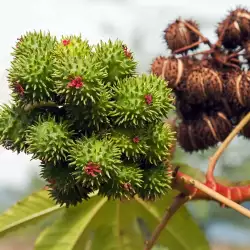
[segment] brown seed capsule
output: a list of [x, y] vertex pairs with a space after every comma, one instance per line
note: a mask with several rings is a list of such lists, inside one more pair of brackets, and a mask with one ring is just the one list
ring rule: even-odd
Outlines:
[[188, 152], [192, 152], [201, 150], [205, 150], [216, 145], [219, 142], [223, 141], [229, 134], [232, 130], [233, 127], [230, 121], [223, 112], [219, 112], [212, 116], [203, 115], [203, 117], [198, 120], [194, 121], [187, 121], [180, 123], [177, 132], [177, 139], [180, 145], [184, 150]]
[[228, 18], [221, 22], [218, 26], [216, 32], [219, 38], [222, 34], [223, 31], [224, 33], [224, 34], [221, 41], [222, 41], [223, 46], [227, 49], [234, 49], [241, 45], [241, 31], [239, 25], [240, 24], [236, 21], [231, 21], [231, 20], [228, 16]]
[[242, 45], [242, 42], [248, 40], [250, 35], [250, 12], [245, 9], [241, 8], [237, 8], [236, 10], [230, 12], [230, 13], [225, 20], [220, 23], [219, 24], [217, 29], [216, 32], [219, 38], [223, 31], [225, 33], [224, 34], [222, 38], [222, 43], [225, 48], [230, 49], [234, 49]]
[[179, 118], [180, 118], [183, 120], [197, 120], [201, 115], [203, 111], [203, 104], [191, 104], [186, 102], [185, 99], [181, 98], [181, 96], [177, 95], [176, 98], [176, 112]]
[[224, 86], [225, 88], [225, 97], [226, 97], [228, 101], [233, 103], [237, 106], [245, 107], [249, 108], [250, 106], [250, 71], [244, 72], [238, 71], [240, 72], [234, 72], [227, 75]]
[[[198, 35], [193, 31], [188, 28], [184, 23], [185, 22], [187, 23], [197, 30], [199, 30], [199, 27], [197, 23], [191, 20], [187, 20], [183, 21], [181, 19], [177, 19], [174, 23], [170, 24], [164, 31], [164, 39], [165, 39], [170, 50], [174, 51], [183, 48], [192, 44], [199, 41], [199, 35]], [[186, 52], [191, 49], [191, 50], [199, 48], [198, 47], [198, 45], [189, 49], [189, 48], [186, 49], [182, 52]]]
[[223, 83], [219, 73], [215, 70], [210, 68], [200, 67], [196, 67], [188, 74], [187, 79], [185, 85], [186, 90], [187, 97], [186, 95], [187, 100], [191, 103], [199, 103], [203, 102], [207, 100], [217, 100], [221, 98], [223, 91]]
[[169, 87], [174, 89], [178, 89], [178, 85], [182, 79], [184, 71], [184, 65], [181, 59], [173, 58], [169, 58], [160, 56], [156, 58], [152, 64], [151, 68], [151, 72], [156, 75], [168, 81], [168, 85]]
[[233, 11], [230, 13], [231, 19], [236, 21], [238, 23], [240, 31], [241, 31], [241, 38], [244, 40], [248, 40], [250, 35], [250, 13], [247, 9], [241, 8], [237, 8], [237, 9]]

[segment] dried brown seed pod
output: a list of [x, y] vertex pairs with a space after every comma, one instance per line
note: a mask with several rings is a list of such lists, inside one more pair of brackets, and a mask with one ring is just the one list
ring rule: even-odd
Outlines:
[[232, 130], [233, 127], [231, 121], [227, 118], [225, 114], [221, 112], [217, 112], [214, 116], [208, 116], [204, 114], [203, 117], [198, 120], [192, 121], [184, 121], [179, 124], [177, 131], [177, 139], [180, 146], [187, 152], [192, 152], [201, 150], [205, 150], [216, 145], [219, 142], [223, 141], [229, 134]]
[[181, 58], [183, 59], [172, 57], [166, 57], [160, 56], [155, 59], [151, 65], [151, 72], [157, 76], [161, 77], [167, 81], [169, 87], [174, 89], [175, 90], [182, 90], [182, 83], [186, 76], [186, 72], [187, 72], [193, 67], [199, 63], [199, 61], [195, 58]]
[[186, 97], [189, 103], [201, 103], [207, 100], [217, 100], [221, 98], [222, 97], [223, 89], [223, 82], [219, 73], [215, 70], [211, 68], [200, 67], [196, 67], [190, 71], [187, 77], [185, 84]]
[[[222, 34], [222, 32], [225, 32], [223, 36], [221, 41], [223, 45], [226, 49], [234, 49], [241, 45], [242, 41], [241, 40], [241, 31], [239, 27], [239, 25], [237, 21], [231, 21], [229, 17], [228, 18], [222, 21], [218, 26], [216, 32], [219, 38]], [[228, 23], [228, 27], [227, 25]]]
[[[177, 19], [177, 20], [169, 25], [164, 31], [164, 38], [166, 41], [169, 49], [173, 51], [180, 49], [181, 49], [194, 43], [199, 41], [199, 35], [198, 35], [193, 31], [188, 28], [187, 27], [184, 23], [185, 22], [195, 28], [193, 29], [199, 30], [199, 27], [197, 23], [192, 20], [185, 20]], [[199, 45], [192, 47], [191, 51], [192, 50], [197, 49]], [[188, 48], [181, 53], [186, 52], [191, 49]]]
[[151, 72], [156, 75], [168, 81], [168, 85], [169, 87], [174, 89], [178, 89], [178, 86], [181, 81], [184, 74], [184, 65], [181, 59], [173, 58], [169, 58], [160, 56], [155, 59], [151, 66]]
[[240, 31], [241, 31], [241, 38], [244, 40], [248, 40], [250, 36], [250, 13], [247, 9], [243, 8], [237, 8], [237, 9], [231, 12], [230, 15], [231, 19], [236, 21], [238, 23]]
[[196, 120], [200, 118], [203, 113], [207, 113], [210, 117], [218, 112], [222, 112], [230, 119], [234, 120], [238, 121], [238, 119], [236, 120], [236, 118], [240, 115], [238, 114], [242, 114], [244, 109], [242, 107], [238, 109], [224, 98], [222, 98], [218, 101], [214, 101], [208, 100], [202, 103], [196, 104], [191, 104], [184, 101], [186, 100], [182, 98], [178, 95], [176, 98], [176, 110], [178, 117], [179, 117], [183, 120]]
[[240, 72], [234, 71], [236, 72], [229, 73], [225, 78], [225, 82], [224, 86], [225, 90], [225, 96], [229, 102], [231, 102], [235, 104], [233, 105], [250, 108], [250, 71], [245, 71], [247, 72], [238, 71]]
[[199, 105], [192, 104], [185, 102], [186, 101], [177, 97], [176, 100], [176, 112], [179, 118], [180, 118], [183, 120], [195, 120], [199, 118], [203, 111], [203, 105], [197, 104]]
[[213, 110], [218, 112], [219, 111], [223, 112], [229, 118], [233, 124], [234, 125], [236, 125], [238, 122], [238, 117], [243, 113], [245, 108], [242, 107], [233, 103], [228, 101], [224, 96], [215, 106], [213, 109]]
[[250, 12], [243, 8], [238, 8], [235, 10], [230, 12], [226, 19], [221, 22], [218, 26], [216, 32], [219, 37], [221, 36], [224, 31], [224, 34], [222, 38], [222, 43], [225, 48], [230, 49], [234, 49], [242, 45], [242, 41], [248, 40], [250, 36]]

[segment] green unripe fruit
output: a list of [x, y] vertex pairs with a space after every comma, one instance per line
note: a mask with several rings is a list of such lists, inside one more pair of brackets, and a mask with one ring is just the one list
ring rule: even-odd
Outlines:
[[85, 185], [85, 186], [99, 188], [100, 184], [116, 176], [118, 169], [118, 167], [121, 162], [120, 158], [121, 156], [121, 152], [117, 145], [113, 141], [106, 138], [98, 139], [94, 136], [88, 138], [84, 138], [77, 141], [71, 148], [69, 156], [70, 165], [74, 168], [74, 175], [77, 180]]
[[99, 58], [91, 52], [91, 48], [86, 40], [82, 40], [81, 37], [77, 37], [73, 36], [68, 38], [67, 40], [63, 40], [57, 47], [55, 53], [55, 58], [53, 68], [53, 78], [56, 84], [55, 88], [57, 93], [61, 95], [65, 98], [65, 102], [77, 105], [86, 104], [90, 100], [94, 102], [98, 101], [103, 86], [102, 81], [107, 75], [105, 67], [99, 62]]
[[64, 57], [69, 57], [74, 58], [82, 56], [84, 58], [83, 59], [87, 56], [88, 56], [92, 54], [92, 46], [90, 46], [88, 40], [85, 39], [84, 41], [81, 36], [81, 35], [77, 36], [62, 36], [61, 40], [60, 38], [60, 43], [58, 43], [56, 49], [55, 53], [57, 58], [61, 59]]
[[26, 137], [26, 130], [32, 120], [28, 113], [27, 113], [20, 107], [14, 106], [16, 105], [10, 104], [12, 105], [4, 105], [1, 107], [0, 114], [0, 144], [4, 146], [7, 149], [11, 149], [12, 151], [16, 151], [19, 153], [22, 151], [26, 151], [28, 145], [25, 141]]
[[43, 162], [40, 166], [41, 168], [40, 175], [43, 179], [47, 181], [49, 187], [55, 187], [62, 190], [66, 191], [67, 190], [71, 187], [75, 185], [75, 180], [72, 174], [72, 169], [67, 166], [69, 165], [65, 162], [56, 165], [52, 163], [47, 163]]
[[150, 200], [154, 200], [162, 196], [166, 195], [171, 188], [172, 177], [171, 172], [169, 172], [163, 164], [157, 166], [153, 166], [149, 168], [144, 169], [143, 174], [143, 182], [142, 187], [137, 190], [137, 191], [139, 195], [142, 199]]
[[132, 126], [130, 125], [143, 126], [150, 122], [154, 122], [162, 120], [163, 117], [167, 117], [168, 112], [172, 109], [172, 105], [173, 99], [171, 96], [171, 90], [167, 86], [164, 80], [157, 77], [153, 75], [146, 75], [144, 74], [135, 78], [131, 77], [120, 81], [115, 89], [115, 93], [113, 98], [115, 99], [114, 107], [114, 111], [111, 112], [112, 117], [115, 119], [116, 124], [120, 125], [121, 123], [125, 126]]
[[65, 160], [67, 156], [69, 148], [72, 144], [71, 135], [72, 137], [73, 132], [69, 130], [69, 126], [66, 121], [62, 121], [57, 123], [53, 117], [46, 118], [48, 119], [43, 118], [39, 118], [38, 122], [34, 125], [30, 126], [27, 132], [27, 136], [26, 140], [29, 145], [28, 150], [29, 153], [33, 154], [33, 158], [39, 159], [45, 162], [50, 162], [56, 164], [57, 162]]
[[145, 158], [151, 163], [155, 164], [156, 165], [165, 160], [169, 155], [171, 146], [172, 146], [175, 141], [175, 132], [174, 132], [169, 124], [163, 122], [159, 122], [157, 123], [153, 123], [149, 125], [147, 129], [148, 133], [148, 139], [147, 143], [149, 150], [147, 150]]
[[104, 126], [109, 124], [110, 122], [108, 116], [109, 113], [112, 108], [112, 104], [111, 97], [110, 93], [108, 92], [106, 88], [102, 87], [102, 90], [100, 94], [99, 99], [94, 103], [90, 101], [87, 102], [86, 105], [70, 105], [66, 106], [67, 114], [68, 118], [75, 124], [77, 129], [81, 129], [82, 128], [88, 130], [99, 130]]
[[77, 183], [75, 185], [71, 186], [66, 190], [63, 190], [57, 187], [50, 188], [49, 190], [49, 194], [52, 199], [55, 200], [56, 204], [63, 205], [65, 204], [67, 208], [70, 206], [75, 206], [80, 203], [84, 200], [86, 200], [89, 198], [88, 193], [91, 193], [91, 190]]
[[118, 169], [116, 178], [109, 179], [107, 183], [102, 184], [99, 189], [99, 194], [105, 196], [109, 198], [117, 199], [125, 198], [129, 198], [133, 197], [136, 193], [135, 189], [140, 188], [142, 183], [143, 171], [139, 167], [134, 164], [130, 165], [120, 165]]
[[14, 57], [23, 56], [28, 56], [32, 53], [37, 51], [38, 50], [43, 49], [51, 51], [53, 51], [56, 43], [56, 38], [55, 36], [51, 36], [50, 32], [45, 33], [41, 31], [38, 32], [34, 31], [32, 32], [28, 32], [24, 35], [19, 38], [15, 48], [12, 54]]
[[95, 46], [91, 46], [88, 41], [83, 39], [79, 36], [69, 36], [63, 37], [58, 41], [48, 33], [36, 32], [29, 32], [21, 38], [13, 53], [14, 57], [9, 73], [9, 79], [14, 98], [14, 105], [4, 106], [0, 112], [0, 144], [9, 149], [33, 154], [33, 158], [41, 160], [41, 177], [47, 181], [50, 195], [58, 204], [68, 206], [77, 204], [88, 198], [90, 192], [99, 190], [99, 195], [116, 199], [131, 198], [135, 195], [152, 200], [166, 194], [170, 187], [172, 177], [162, 164], [167, 159], [171, 147], [174, 142], [174, 134], [169, 126], [164, 124], [163, 120], [173, 108], [173, 96], [165, 81], [157, 76], [144, 74], [139, 77], [136, 73], [136, 63], [127, 47], [119, 40], [114, 41], [102, 42]]
[[46, 180], [48, 183], [47, 187], [49, 188], [50, 196], [54, 199], [56, 203], [61, 205], [65, 204], [67, 208], [71, 205], [76, 205], [84, 200], [86, 200], [89, 198], [88, 194], [93, 190], [88, 189], [82, 185], [76, 183], [76, 181], [72, 174], [72, 169], [68, 168], [66, 161], [60, 165], [47, 164], [45, 163], [41, 164], [41, 170], [40, 174], [42, 178]]
[[105, 79], [106, 82], [110, 82], [113, 83], [113, 82], [126, 77], [134, 76], [137, 64], [133, 59], [132, 55], [122, 41], [118, 40], [112, 42], [110, 39], [107, 43], [102, 41], [94, 47], [96, 53], [103, 66], [107, 68], [108, 75]]
[[51, 100], [53, 94], [54, 88], [54, 82], [52, 78], [53, 58], [53, 54], [56, 43], [56, 39], [49, 34], [37, 33], [36, 32], [32, 33], [31, 32], [22, 38], [20, 43], [14, 52], [15, 58], [11, 63], [11, 67], [9, 70], [9, 74], [8, 79], [10, 83], [10, 87], [13, 91], [12, 95], [16, 101], [20, 101], [25, 104], [28, 103], [32, 103], [38, 101], [44, 101]]
[[124, 128], [118, 127], [112, 131], [112, 139], [115, 140], [118, 146], [128, 159], [131, 159], [136, 160], [143, 156], [145, 157], [146, 153], [149, 149], [149, 147], [147, 144], [148, 136], [148, 132], [144, 129], [140, 129], [128, 128]]

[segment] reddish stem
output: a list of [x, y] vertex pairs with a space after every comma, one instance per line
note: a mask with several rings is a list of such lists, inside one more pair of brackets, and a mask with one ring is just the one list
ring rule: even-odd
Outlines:
[[[250, 185], [244, 185], [234, 186], [236, 185], [228, 186], [224, 185], [215, 181], [211, 183], [210, 181], [207, 181], [203, 184], [205, 185], [218, 193], [231, 200], [237, 203], [241, 203], [246, 201], [250, 201]], [[189, 176], [179, 171], [178, 170], [175, 177], [174, 188], [185, 194], [189, 196], [193, 196], [191, 200], [215, 200], [205, 193], [199, 190], [195, 187], [189, 184], [183, 182], [182, 178], [185, 177], [191, 178]]]

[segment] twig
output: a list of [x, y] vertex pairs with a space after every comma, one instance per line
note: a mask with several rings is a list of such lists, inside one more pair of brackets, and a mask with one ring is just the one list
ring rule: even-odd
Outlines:
[[166, 211], [160, 223], [158, 224], [153, 233], [150, 240], [146, 242], [144, 250], [151, 250], [158, 239], [162, 231], [166, 226], [168, 222], [171, 218], [181, 206], [185, 204], [189, 199], [189, 197], [182, 194], [181, 194], [177, 196], [176, 196], [172, 204]]
[[182, 21], [186, 27], [195, 33], [199, 36], [200, 36], [203, 42], [206, 43], [211, 47], [211, 43], [208, 38], [204, 37], [202, 33], [192, 25], [185, 21]]
[[209, 181], [214, 182], [214, 178], [213, 175], [216, 164], [218, 160], [224, 151], [230, 143], [234, 138], [243, 128], [250, 120], [250, 111], [237, 125], [223, 142], [215, 153], [210, 159], [208, 168], [206, 176], [208, 182]]
[[223, 27], [222, 31], [217, 41], [216, 42], [213, 46], [213, 48], [219, 47], [220, 48], [222, 44], [222, 41], [224, 37], [226, 31], [229, 26], [230, 19], [228, 19], [225, 23]]
[[229, 59], [239, 56], [239, 53], [245, 49], [240, 48], [238, 49], [233, 53], [228, 56], [228, 60]]
[[201, 39], [201, 40], [191, 44], [182, 48], [178, 49], [174, 51], [173, 50], [173, 54], [178, 54], [189, 49], [193, 48], [206, 41], [206, 40]]

